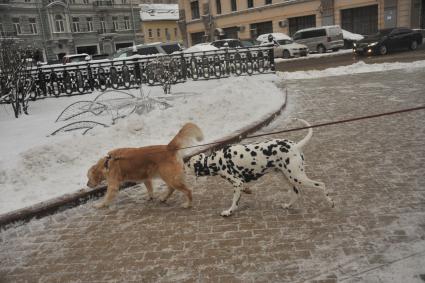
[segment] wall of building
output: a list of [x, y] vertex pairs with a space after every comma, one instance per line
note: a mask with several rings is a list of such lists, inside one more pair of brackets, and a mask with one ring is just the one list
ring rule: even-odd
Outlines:
[[[330, 22], [334, 24], [341, 25], [341, 10], [363, 7], [374, 5], [378, 6], [377, 26], [378, 30], [387, 27], [392, 24], [389, 20], [385, 18], [385, 9], [387, 8], [386, 12], [393, 7], [396, 17], [395, 26], [411, 27], [412, 20], [411, 17], [413, 0], [335, 0], [331, 1], [323, 0], [303, 0], [288, 2], [281, 0], [273, 0], [273, 4], [269, 5], [264, 5], [264, 0], [254, 0], [254, 8], [247, 8], [247, 0], [237, 0], [237, 11], [231, 11], [230, 0], [221, 0], [221, 14], [217, 14], [216, 4], [215, 0], [199, 0], [200, 15], [202, 16], [203, 6], [209, 3], [210, 12], [213, 18], [213, 22], [214, 28], [240, 27], [238, 34], [240, 39], [250, 38], [250, 24], [261, 22], [272, 21], [273, 25], [273, 32], [281, 32], [289, 34], [289, 28], [285, 21], [290, 18], [311, 15], [316, 15], [316, 26], [321, 26], [324, 15], [322, 4], [327, 3], [331, 3], [334, 7], [329, 10], [334, 14], [326, 18], [328, 23]], [[191, 46], [190, 34], [204, 31], [205, 27], [201, 20], [193, 20], [192, 17], [189, 0], [179, 0], [179, 9], [184, 11], [184, 18], [180, 20], [186, 21], [186, 26], [188, 37], [188, 42]]]
[[[158, 21], [144, 21], [142, 24], [142, 28], [144, 35], [144, 39], [145, 43], [160, 42], [167, 42], [174, 41], [181, 42], [181, 37], [179, 29], [178, 29], [176, 21], [166, 20], [162, 20]], [[149, 30], [153, 31], [152, 32], [152, 36], [149, 36]], [[166, 36], [166, 30], [168, 30], [169, 36]], [[160, 35], [157, 34], [159, 29]]]
[[[126, 44], [141, 43], [140, 22], [139, 9], [136, 5], [132, 7], [124, 1], [115, 1], [116, 4], [110, 5], [105, 5], [101, 7], [95, 5], [94, 0], [87, 0], [85, 4], [83, 0], [78, 0], [70, 1], [70, 4], [60, 0], [53, 3], [30, 0], [26, 2], [23, 0], [11, 0], [9, 3], [0, 5], [0, 21], [5, 32], [13, 32], [13, 27], [12, 18], [19, 18], [21, 24], [22, 34], [16, 36], [26, 44], [30, 44], [36, 47], [43, 49], [47, 60], [52, 61], [57, 60], [59, 55], [77, 53], [77, 47], [86, 46], [96, 46], [96, 53], [113, 53], [116, 49], [116, 44], [124, 43]], [[37, 26], [38, 34], [34, 35], [27, 34], [29, 31], [28, 17], [37, 17]], [[54, 16], [60, 14], [62, 15], [64, 19], [64, 32], [56, 32], [55, 27]], [[74, 17], [79, 19], [80, 31], [73, 30], [72, 19]], [[104, 17], [106, 26], [106, 32], [98, 32], [101, 28], [100, 23], [100, 17]], [[93, 26], [93, 31], [87, 31], [87, 17], [92, 18]], [[113, 17], [117, 17], [118, 29], [114, 30], [112, 21]], [[125, 29], [124, 17], [128, 17], [129, 23], [129, 29]]]

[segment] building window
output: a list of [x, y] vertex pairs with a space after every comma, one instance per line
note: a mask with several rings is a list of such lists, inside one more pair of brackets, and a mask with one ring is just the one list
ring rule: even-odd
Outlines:
[[176, 39], [178, 36], [178, 32], [177, 28], [174, 28], [174, 35]]
[[118, 19], [117, 17], [112, 17], [113, 28], [115, 31], [119, 30]]
[[170, 39], [170, 35], [168, 29], [169, 28], [165, 28], [165, 36], [167, 41], [171, 40]]
[[64, 20], [62, 16], [63, 15], [56, 15], [55, 18], [55, 32], [61, 33], [65, 32], [65, 29]]
[[124, 26], [125, 30], [130, 30], [130, 21], [128, 16], [125, 16], [124, 19]]
[[267, 5], [272, 4], [272, 0], [265, 0], [265, 5]]
[[79, 18], [78, 17], [74, 17], [73, 16], [72, 21], [73, 32], [80, 32]]
[[216, 0], [216, 12], [217, 14], [221, 14], [222, 13], [221, 0]]
[[198, 19], [200, 18], [199, 7], [199, 3], [198, 1], [194, 1], [190, 3], [191, 7], [192, 19]]
[[157, 37], [160, 37], [161, 36], [160, 29], [157, 29]]
[[31, 34], [38, 34], [38, 32], [36, 20], [35, 18], [29, 18], [29, 22], [30, 30]]
[[247, 7], [249, 8], [253, 8], [254, 4], [253, 6], [253, 0], [247, 0]]
[[231, 11], [236, 11], [237, 9], [237, 5], [236, 0], [231, 0]]
[[93, 30], [93, 22], [91, 17], [87, 17], [89, 18], [86, 18], [87, 24], [87, 31], [92, 32]]
[[26, 4], [27, 3], [31, 2], [31, 0], [25, 0]]
[[106, 25], [104, 17], [101, 17], [100, 20], [100, 25], [101, 31], [102, 33], [106, 33]]
[[122, 0], [122, 4], [127, 4], [127, 0]]
[[75, 0], [70, 0], [70, 4], [75, 4]]
[[14, 30], [16, 34], [21, 34], [21, 29], [20, 22], [19, 18], [12, 18], [13, 26]]
[[0, 22], [0, 36], [2, 36], [4, 32], [3, 25], [4, 24]]
[[83, 0], [84, 5], [85, 4], [89, 4], [89, 1], [87, 0]]
[[148, 29], [148, 37], [151, 38], [153, 37], [152, 33], [152, 29]]

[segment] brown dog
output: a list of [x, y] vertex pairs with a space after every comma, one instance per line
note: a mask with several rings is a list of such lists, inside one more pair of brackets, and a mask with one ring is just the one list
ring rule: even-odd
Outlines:
[[192, 192], [186, 186], [184, 180], [184, 175], [183, 161], [179, 149], [189, 145], [194, 137], [198, 141], [203, 140], [203, 134], [199, 127], [192, 123], [187, 123], [182, 128], [168, 145], [160, 145], [137, 148], [121, 148], [110, 151], [107, 156], [102, 158], [88, 170], [88, 181], [87, 186], [93, 188], [99, 185], [103, 180], [107, 180], [107, 192], [103, 201], [94, 207], [100, 208], [107, 206], [113, 201], [119, 189], [120, 184], [124, 182], [144, 182], [151, 200], [153, 198], [152, 179], [156, 177], [161, 177], [168, 186], [168, 193], [160, 199], [164, 202], [171, 196], [175, 189], [179, 190], [186, 195], [187, 201], [184, 205], [185, 209], [191, 206], [192, 198]]

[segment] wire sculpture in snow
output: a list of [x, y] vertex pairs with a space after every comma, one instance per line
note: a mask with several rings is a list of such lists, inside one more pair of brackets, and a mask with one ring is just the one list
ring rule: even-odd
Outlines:
[[[108, 127], [110, 125], [114, 125], [118, 119], [125, 118], [134, 113], [138, 115], [144, 115], [156, 109], [164, 110], [173, 106], [165, 101], [160, 99], [156, 99], [143, 94], [142, 90], [140, 90], [141, 95], [139, 97], [127, 92], [119, 90], [109, 90], [101, 93], [91, 101], [78, 101], [69, 105], [60, 113], [55, 122], [71, 122], [55, 131], [50, 135], [55, 135], [58, 133], [68, 132], [83, 129], [83, 135], [92, 129], [98, 126]], [[92, 121], [86, 119], [97, 119]], [[85, 120], [75, 121], [79, 119]]]

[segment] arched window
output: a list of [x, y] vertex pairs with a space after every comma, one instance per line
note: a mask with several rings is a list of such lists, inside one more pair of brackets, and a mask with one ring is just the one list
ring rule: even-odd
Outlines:
[[63, 15], [56, 15], [55, 18], [55, 26], [56, 32], [65, 32], [65, 27], [64, 20], [62, 16]]

